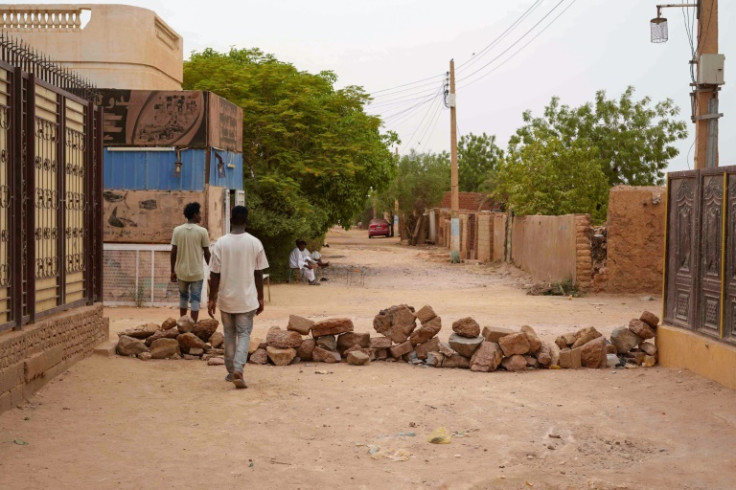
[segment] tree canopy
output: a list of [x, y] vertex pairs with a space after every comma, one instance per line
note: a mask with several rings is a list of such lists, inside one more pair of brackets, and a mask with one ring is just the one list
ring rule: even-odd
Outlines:
[[328, 70], [315, 74], [297, 70], [294, 66], [256, 49], [232, 49], [226, 54], [207, 49], [193, 54], [184, 64], [184, 89], [211, 91], [240, 106], [244, 112], [243, 130], [244, 186], [251, 215], [249, 227], [263, 241], [273, 265], [284, 263], [295, 237], [312, 238], [319, 237], [335, 224], [349, 225], [354, 215], [360, 211], [371, 188], [380, 191], [390, 183], [395, 171], [395, 163], [388, 146], [397, 138], [391, 133], [381, 134], [380, 119], [365, 113], [364, 108], [370, 97], [358, 86], [335, 89], [336, 75]]
[[678, 155], [679, 150], [671, 144], [688, 136], [686, 122], [677, 119], [679, 109], [670, 98], [653, 105], [649, 96], [639, 100], [633, 100], [634, 87], [628, 87], [618, 100], [606, 98], [606, 91], [597, 91], [594, 103], [587, 103], [575, 108], [560, 104], [559, 98], [553, 97], [549, 105], [545, 108], [543, 117], [532, 117], [530, 110], [523, 113], [524, 124], [509, 141], [509, 153], [519, 153], [523, 147], [532, 143], [558, 140], [564, 148], [572, 148], [577, 145], [591, 148], [595, 159], [605, 174], [610, 186], [622, 184], [631, 185], [658, 185], [663, 182], [664, 170], [670, 160]]
[[459, 191], [472, 192], [480, 192], [487, 189], [490, 179], [498, 168], [503, 157], [503, 152], [496, 144], [496, 135], [488, 135], [484, 132], [481, 136], [471, 133], [461, 136], [458, 146], [458, 177]]

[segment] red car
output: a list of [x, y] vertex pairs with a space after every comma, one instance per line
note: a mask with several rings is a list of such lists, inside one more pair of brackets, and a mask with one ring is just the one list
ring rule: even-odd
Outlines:
[[368, 237], [372, 238], [375, 236], [383, 236], [388, 237], [392, 236], [391, 232], [391, 228], [388, 222], [384, 219], [372, 219], [369, 224], [368, 229]]

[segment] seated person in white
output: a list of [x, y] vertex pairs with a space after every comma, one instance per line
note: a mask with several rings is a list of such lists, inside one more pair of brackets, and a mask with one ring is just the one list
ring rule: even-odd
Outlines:
[[310, 285], [319, 285], [320, 283], [316, 281], [314, 271], [318, 266], [316, 262], [309, 256], [309, 252], [306, 249], [306, 242], [303, 240], [296, 240], [296, 248], [291, 251], [289, 262], [289, 267], [292, 269], [300, 269], [308, 280]]

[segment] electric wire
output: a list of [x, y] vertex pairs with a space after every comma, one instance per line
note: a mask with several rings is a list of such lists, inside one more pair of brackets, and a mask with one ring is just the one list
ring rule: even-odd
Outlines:
[[479, 61], [483, 54], [506, 37], [509, 34], [527, 17], [542, 3], [542, 0], [536, 0], [532, 5], [507, 28], [498, 36], [481, 50], [476, 54], [475, 52], [471, 58], [457, 66], [456, 71], [459, 72], [476, 62]]
[[[441, 112], [441, 100], [438, 96], [429, 107], [425, 116], [406, 142], [406, 147], [410, 147], [411, 143], [413, 142], [416, 135], [420, 133], [420, 135], [417, 141], [420, 146], [431, 126], [433, 129], [436, 124], [436, 119]], [[426, 119], [426, 124], [423, 123]]]
[[459, 86], [459, 88], [465, 88], [481, 80], [501, 68], [505, 64], [512, 59], [535, 40], [543, 33], [570, 8], [578, 1], [576, 0], [572, 0], [566, 7], [534, 36], [529, 41], [523, 45], [503, 61], [493, 68], [474, 80], [466, 81], [467, 82]]

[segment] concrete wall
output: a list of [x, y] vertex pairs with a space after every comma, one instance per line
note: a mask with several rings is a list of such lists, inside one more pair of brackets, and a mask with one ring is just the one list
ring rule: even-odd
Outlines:
[[90, 354], [96, 345], [108, 339], [109, 331], [109, 319], [103, 318], [103, 310], [101, 304], [57, 314], [35, 324], [25, 326], [22, 331], [11, 331], [0, 334], [0, 411], [4, 411], [21, 403], [55, 376], [62, 373], [75, 363]]
[[492, 261], [505, 261], [507, 216], [505, 213], [494, 212], [493, 215], [493, 234], [492, 257]]
[[512, 261], [515, 265], [528, 272], [538, 281], [553, 282], [561, 282], [569, 279], [576, 281], [577, 270], [576, 265], [576, 240], [575, 215], [551, 216], [532, 215], [534, 216], [515, 216], [512, 228]]
[[644, 187], [616, 186], [610, 192], [607, 222], [607, 260], [606, 269], [607, 281], [599, 286], [604, 292], [621, 292], [661, 294], [663, 273], [666, 199], [664, 187]]
[[224, 210], [224, 190], [220, 187], [208, 186], [204, 192], [186, 191], [143, 191], [107, 189], [104, 194], [104, 242], [109, 243], [126, 243], [169, 244], [174, 227], [184, 223], [183, 209], [187, 203], [195, 201], [202, 205], [203, 222], [200, 224], [208, 229], [211, 239], [219, 238], [225, 233]]
[[481, 262], [487, 263], [493, 261], [494, 235], [494, 218], [493, 213], [484, 211], [477, 214], [477, 259]]
[[[71, 68], [98, 87], [105, 88], [180, 90], [183, 77], [183, 39], [152, 11], [144, 8], [122, 5], [74, 4], [44, 5], [16, 4], [0, 6], [0, 24], [6, 32], [28, 43], [48, 56], [59, 65]], [[91, 14], [89, 22], [82, 29], [81, 20], [84, 10]]]

